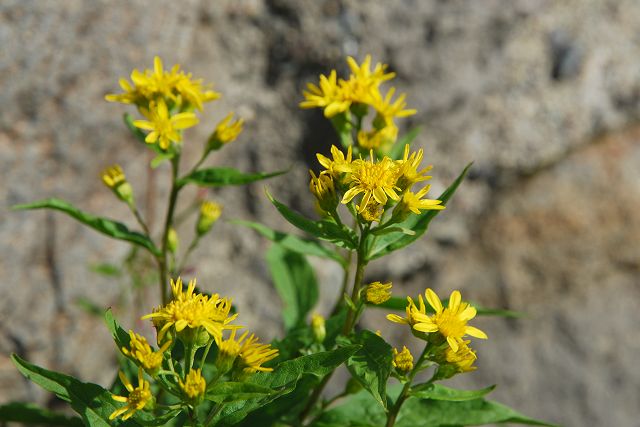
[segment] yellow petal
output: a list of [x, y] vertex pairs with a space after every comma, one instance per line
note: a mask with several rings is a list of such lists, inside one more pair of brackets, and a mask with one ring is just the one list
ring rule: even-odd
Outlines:
[[459, 347], [458, 344], [457, 340], [453, 337], [447, 337], [447, 341], [454, 352], [457, 352]]
[[395, 323], [406, 324], [408, 324], [407, 319], [401, 317], [395, 314], [389, 314], [385, 317], [390, 321], [391, 321]]
[[484, 332], [477, 328], [470, 326], [466, 326], [465, 331], [465, 333], [471, 336], [482, 339], [486, 339], [489, 337]]
[[459, 291], [455, 290], [451, 294], [449, 299], [448, 308], [453, 311], [456, 312], [458, 309], [460, 305], [461, 301], [461, 295]]
[[196, 115], [192, 113], [179, 113], [171, 118], [171, 123], [175, 129], [183, 129], [191, 127], [196, 125], [199, 121]]
[[428, 288], [425, 293], [427, 300], [433, 309], [438, 313], [442, 312], [443, 308], [442, 304], [439, 298], [435, 292], [429, 288]]
[[414, 329], [421, 332], [429, 333], [436, 332], [438, 329], [437, 325], [436, 325], [432, 323], [417, 323], [413, 326], [413, 330]]

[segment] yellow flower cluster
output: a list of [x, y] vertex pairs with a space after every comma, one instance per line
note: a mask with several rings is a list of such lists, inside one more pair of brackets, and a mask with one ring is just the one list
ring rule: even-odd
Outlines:
[[150, 390], [150, 383], [144, 379], [142, 368], [138, 370], [138, 385], [135, 389], [123, 372], [119, 371], [119, 377], [129, 394], [127, 397], [114, 395], [112, 399], [118, 402], [126, 403], [126, 405], [116, 410], [110, 414], [109, 419], [112, 420], [121, 415], [123, 420], [126, 420], [135, 414], [135, 412], [143, 409], [148, 404], [154, 400]]
[[218, 343], [222, 340], [222, 333], [224, 329], [239, 328], [228, 324], [237, 318], [237, 314], [229, 315], [232, 301], [228, 298], [221, 298], [217, 293], [210, 296], [194, 293], [196, 284], [195, 280], [190, 281], [185, 292], [182, 281], [179, 277], [174, 283], [172, 279], [173, 300], [165, 305], [156, 308], [153, 312], [142, 317], [142, 319], [151, 319], [158, 332], [158, 343], [164, 342], [165, 336], [170, 330], [180, 334], [184, 329], [193, 336], [202, 328]]
[[401, 118], [416, 114], [416, 109], [406, 109], [406, 94], [401, 94], [394, 101], [395, 88], [391, 87], [384, 95], [381, 90], [381, 85], [385, 82], [394, 78], [396, 73], [386, 71], [389, 65], [378, 63], [371, 70], [371, 56], [367, 55], [360, 66], [353, 57], [348, 57], [347, 62], [351, 72], [348, 79], [339, 79], [335, 70], [332, 70], [328, 76], [320, 75], [318, 85], [308, 83], [307, 90], [303, 91], [304, 100], [299, 104], [301, 108], [323, 108], [325, 117], [332, 118], [340, 114], [345, 114], [349, 120], [352, 114], [361, 119], [367, 114], [370, 107], [376, 112], [372, 121], [373, 129], [366, 131], [358, 128], [357, 140], [360, 147], [366, 150], [380, 148], [393, 144], [397, 137], [398, 130], [394, 118]]
[[153, 101], [163, 100], [181, 111], [188, 111], [194, 108], [202, 110], [204, 103], [218, 99], [220, 94], [212, 90], [210, 85], [204, 85], [201, 79], [193, 79], [192, 74], [180, 70], [180, 65], [176, 64], [169, 70], [164, 70], [162, 61], [157, 55], [154, 59], [154, 70], [147, 69], [143, 71], [135, 69], [131, 74], [131, 83], [122, 77], [119, 82], [124, 93], [106, 95], [106, 101], [134, 104], [140, 107], [146, 107]]
[[367, 302], [372, 304], [377, 305], [381, 304], [387, 301], [391, 298], [391, 294], [392, 282], [384, 283], [384, 284], [378, 281], [370, 284], [365, 288], [365, 297]]
[[337, 200], [335, 196], [336, 188], [344, 191], [340, 203], [349, 204], [358, 196], [357, 211], [366, 222], [379, 221], [390, 200], [396, 202], [394, 214], [398, 221], [403, 220], [410, 212], [419, 214], [421, 210], [440, 210], [445, 208], [439, 200], [424, 199], [430, 187], [426, 186], [416, 193], [411, 192], [411, 187], [416, 183], [430, 179], [427, 173], [432, 167], [419, 168], [423, 158], [423, 149], [410, 153], [408, 144], [405, 148], [403, 158], [395, 161], [386, 156], [376, 161], [372, 151], [368, 159], [361, 158], [353, 160], [351, 150], [348, 150], [346, 157], [335, 145], [331, 147], [332, 159], [317, 153], [318, 162], [326, 169], [317, 177], [311, 172], [310, 190], [315, 196], [321, 209], [327, 211], [332, 205], [332, 200]]
[[217, 364], [219, 369], [225, 372], [232, 368], [235, 364], [244, 374], [251, 374], [259, 371], [266, 372], [271, 372], [273, 369], [261, 365], [277, 357], [278, 353], [278, 349], [272, 349], [270, 344], [263, 344], [258, 341], [258, 337], [246, 331], [236, 340], [235, 335], [237, 330], [232, 330], [228, 339], [222, 341], [219, 345], [219, 361]]
[[414, 332], [429, 334], [426, 339], [435, 344], [446, 343], [447, 347], [444, 352], [444, 357], [447, 363], [455, 366], [459, 372], [466, 372], [475, 369], [472, 365], [476, 359], [476, 353], [467, 345], [471, 342], [463, 338], [468, 335], [486, 340], [487, 336], [481, 329], [466, 324], [476, 316], [476, 309], [467, 303], [462, 301], [460, 292], [456, 290], [451, 293], [446, 309], [440, 299], [433, 290], [428, 288], [425, 292], [426, 300], [434, 311], [432, 315], [427, 314], [423, 298], [419, 295], [419, 302], [417, 306], [409, 296], [406, 311], [407, 317], [403, 318], [394, 314], [387, 315], [388, 320], [397, 323], [410, 325]]
[[152, 347], [149, 345], [145, 337], [137, 334], [131, 330], [129, 331], [130, 341], [129, 348], [123, 347], [121, 349], [124, 355], [132, 359], [137, 364], [142, 367], [145, 371], [151, 375], [154, 375], [160, 368], [162, 364], [164, 352], [170, 347], [172, 343], [171, 341], [167, 341], [162, 345], [158, 351], [153, 351]]
[[196, 402], [200, 400], [204, 396], [206, 389], [206, 382], [201, 373], [201, 369], [192, 369], [186, 376], [185, 380], [180, 379], [179, 384], [181, 389], [189, 400]]
[[413, 369], [413, 357], [407, 347], [404, 345], [402, 351], [398, 352], [396, 348], [393, 349], [393, 359], [392, 364], [396, 369], [402, 373], [407, 373]]

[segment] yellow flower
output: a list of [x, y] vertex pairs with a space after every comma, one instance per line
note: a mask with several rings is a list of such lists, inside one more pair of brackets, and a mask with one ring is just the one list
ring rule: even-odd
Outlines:
[[141, 319], [151, 319], [158, 330], [158, 342], [163, 342], [165, 334], [173, 327], [177, 333], [186, 329], [196, 333], [201, 326], [215, 339], [216, 343], [221, 342], [223, 329], [238, 328], [229, 324], [237, 317], [237, 313], [229, 317], [231, 306], [231, 299], [221, 298], [216, 294], [209, 296], [201, 294], [194, 294], [196, 280], [189, 281], [187, 292], [183, 291], [182, 281], [179, 277], [174, 283], [172, 279], [173, 300], [166, 304], [155, 309], [153, 313], [145, 315]]
[[319, 153], [315, 154], [319, 163], [325, 168], [327, 173], [336, 179], [340, 177], [342, 173], [350, 172], [350, 166], [352, 162], [352, 149], [350, 145], [348, 148], [346, 158], [343, 152], [334, 145], [331, 146], [332, 160]]
[[179, 382], [180, 387], [185, 394], [189, 399], [193, 401], [197, 401], [201, 400], [205, 393], [206, 389], [206, 382], [201, 373], [201, 369], [192, 369], [186, 376], [185, 380], [180, 379]]
[[465, 340], [458, 343], [458, 350], [456, 351], [449, 347], [445, 348], [445, 358], [448, 363], [455, 366], [458, 372], [463, 373], [473, 371], [477, 369], [473, 364], [477, 358], [476, 352], [469, 347], [470, 342], [469, 340]]
[[431, 316], [420, 313], [414, 316], [417, 322], [413, 325], [413, 329], [421, 332], [430, 333], [438, 332], [445, 338], [453, 351], [457, 352], [463, 337], [467, 335], [483, 339], [487, 339], [487, 335], [482, 331], [474, 327], [467, 325], [467, 322], [476, 316], [476, 309], [468, 304], [461, 301], [461, 294], [457, 290], [452, 292], [449, 299], [448, 307], [444, 308], [438, 296], [429, 287], [425, 292], [427, 300], [436, 313]]
[[383, 303], [387, 301], [391, 298], [391, 294], [392, 282], [384, 283], [377, 281], [370, 284], [366, 287], [365, 293], [366, 301], [371, 304], [378, 305]]
[[207, 233], [213, 226], [220, 216], [222, 212], [222, 207], [220, 204], [210, 201], [203, 201], [200, 207], [200, 215], [196, 227], [196, 232], [201, 236]]
[[219, 149], [223, 145], [227, 144], [235, 140], [241, 132], [243, 128], [244, 119], [233, 120], [234, 113], [231, 112], [217, 125], [213, 133], [209, 139], [208, 148], [211, 150]]
[[406, 308], [406, 318], [404, 318], [395, 314], [387, 314], [387, 319], [395, 323], [406, 324], [412, 326], [416, 324], [417, 322], [416, 316], [420, 314], [426, 314], [426, 307], [424, 303], [423, 299], [421, 295], [418, 296], [419, 304], [417, 307], [416, 305], [411, 297], [407, 297], [408, 304]]
[[149, 109], [143, 108], [141, 110], [148, 120], [134, 120], [133, 123], [136, 127], [150, 131], [145, 138], [145, 142], [149, 144], [158, 143], [161, 149], [167, 150], [173, 142], [177, 144], [182, 141], [182, 134], [178, 131], [194, 126], [198, 123], [198, 119], [194, 113], [186, 112], [176, 114], [171, 116], [164, 100], [162, 98], [155, 102], [150, 102]]
[[131, 185], [127, 182], [126, 177], [121, 167], [116, 164], [105, 169], [102, 174], [102, 179], [105, 185], [112, 190], [119, 199], [131, 205], [134, 203], [133, 192]]
[[379, 222], [384, 212], [384, 205], [380, 204], [375, 201], [370, 201], [363, 211], [360, 212], [360, 214], [365, 221], [370, 223], [375, 221]]
[[403, 373], [407, 373], [413, 369], [413, 357], [405, 345], [404, 345], [402, 350], [400, 353], [395, 347], [393, 350], [393, 359], [392, 363], [395, 368], [399, 371]]
[[109, 417], [110, 421], [122, 415], [122, 419], [126, 420], [135, 414], [135, 412], [143, 409], [146, 405], [152, 401], [153, 397], [150, 391], [150, 384], [143, 377], [143, 373], [142, 369], [139, 369], [138, 374], [138, 387], [134, 388], [131, 383], [126, 377], [122, 371], [119, 372], [119, 376], [124, 386], [130, 392], [128, 397], [113, 395], [112, 399], [119, 402], [126, 403], [125, 406], [115, 410]]
[[348, 56], [347, 61], [351, 71], [351, 75], [348, 81], [341, 82], [343, 97], [353, 102], [372, 105], [375, 99], [380, 97], [379, 90], [379, 86], [385, 81], [392, 79], [396, 75], [393, 72], [387, 73], [388, 64], [377, 63], [373, 71], [370, 69], [371, 63], [371, 55], [366, 55], [365, 59], [361, 65], [358, 65], [354, 58]]
[[241, 343], [239, 355], [241, 361], [240, 365], [245, 373], [254, 373], [258, 371], [267, 372], [273, 371], [273, 369], [261, 366], [263, 364], [277, 357], [278, 353], [278, 349], [272, 349], [270, 344], [262, 344], [258, 342], [258, 338], [252, 333], [246, 341], [242, 342], [248, 336], [248, 330], [239, 338], [238, 342]]
[[346, 111], [350, 106], [351, 102], [344, 99], [342, 92], [337, 80], [337, 74], [335, 70], [332, 70], [328, 77], [324, 75], [320, 75], [319, 80], [319, 87], [309, 82], [307, 85], [307, 90], [303, 91], [303, 95], [306, 99], [299, 104], [302, 109], [317, 108], [324, 108], [324, 113], [325, 117], [330, 118], [338, 114]]
[[420, 149], [416, 152], [409, 154], [410, 149], [409, 144], [406, 144], [404, 149], [403, 158], [400, 160], [396, 161], [398, 167], [397, 171], [398, 177], [398, 186], [403, 191], [411, 188], [412, 185], [419, 182], [431, 179], [431, 176], [427, 176], [426, 173], [432, 169], [432, 166], [430, 165], [420, 170], [418, 170], [422, 161], [424, 153], [423, 149]]
[[393, 96], [395, 93], [395, 88], [391, 87], [384, 98], [381, 96], [377, 96], [373, 98], [372, 105], [378, 113], [379, 117], [387, 123], [391, 123], [395, 117], [401, 118], [413, 115], [417, 113], [417, 110], [413, 109], [405, 109], [406, 105], [405, 98], [406, 100], [406, 94], [400, 94], [396, 100], [392, 101]]
[[443, 210], [445, 207], [440, 200], [426, 199], [421, 199], [426, 195], [431, 186], [427, 185], [415, 194], [410, 191], [406, 191], [403, 195], [396, 209], [403, 214], [410, 212], [417, 214], [421, 214], [421, 210]]
[[317, 202], [317, 206], [322, 214], [333, 211], [336, 207], [338, 203], [335, 187], [331, 175], [322, 172], [317, 178], [313, 171], [310, 170], [311, 179], [309, 185], [310, 192], [315, 196]]
[[130, 339], [129, 349], [125, 347], [121, 349], [124, 354], [132, 359], [146, 371], [152, 375], [161, 367], [164, 353], [171, 345], [171, 341], [165, 342], [157, 352], [154, 352], [152, 348], [148, 343], [145, 337], [137, 334], [131, 330], [129, 331]]
[[165, 71], [161, 60], [157, 55], [154, 59], [154, 69], [141, 71], [134, 69], [130, 75], [133, 85], [125, 79], [120, 79], [119, 83], [124, 93], [120, 94], [111, 94], [104, 96], [107, 101], [138, 105], [140, 107], [147, 107], [151, 101], [156, 101], [160, 98], [173, 105], [179, 106], [183, 111], [194, 107], [202, 111], [203, 103], [218, 99], [221, 95], [211, 90], [210, 85], [203, 85], [202, 80], [193, 80], [191, 73], [187, 74], [180, 70], [178, 63], [172, 67], [170, 71]]
[[370, 153], [370, 160], [359, 159], [352, 162], [351, 167], [351, 172], [349, 176], [350, 184], [349, 190], [345, 193], [341, 202], [345, 204], [349, 203], [357, 194], [364, 193], [358, 207], [358, 212], [362, 213], [366, 208], [372, 199], [384, 206], [387, 202], [388, 198], [395, 200], [399, 200], [399, 196], [396, 192], [396, 166], [394, 162], [386, 156], [378, 162], [374, 162], [373, 152]]

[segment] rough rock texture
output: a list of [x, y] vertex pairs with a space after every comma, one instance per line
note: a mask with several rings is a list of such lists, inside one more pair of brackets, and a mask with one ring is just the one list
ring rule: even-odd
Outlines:
[[[216, 162], [252, 171], [292, 167], [288, 176], [268, 182], [272, 192], [301, 211], [312, 213], [306, 187], [308, 167], [315, 167], [314, 152], [325, 151], [336, 138], [318, 111], [297, 110], [302, 85], [332, 68], [345, 71], [344, 56], [371, 53], [398, 73], [397, 85], [420, 113], [404, 123], [425, 129], [418, 142], [434, 165], [434, 194], [444, 188], [470, 159], [476, 161], [470, 177], [420, 245], [371, 265], [367, 277], [394, 281], [397, 293], [416, 293], [428, 285], [446, 293], [457, 287], [472, 300], [529, 313], [521, 320], [483, 319], [481, 325], [492, 339], [480, 345], [479, 371], [464, 380], [467, 385], [501, 384], [494, 397], [529, 414], [565, 425], [635, 425], [640, 374], [635, 365], [640, 347], [638, 301], [640, 217], [640, 129], [634, 124], [640, 111], [640, 5], [636, 0], [405, 1], [305, 0], [153, 1], [47, 2], [7, 0], [0, 5], [0, 136], [3, 212], [0, 224], [0, 326], [0, 401], [15, 399], [46, 400], [44, 394], [21, 379], [6, 356], [14, 351], [37, 363], [106, 384], [111, 380], [114, 355], [109, 335], [99, 320], [79, 308], [76, 300], [85, 296], [103, 306], [126, 306], [133, 298], [117, 299], [127, 280], [99, 277], [87, 267], [101, 261], [119, 262], [127, 253], [126, 245], [99, 236], [60, 214], [9, 212], [7, 206], [55, 195], [89, 210], [132, 223], [125, 208], [117, 205], [97, 177], [103, 167], [119, 161], [142, 196], [146, 191], [147, 150], [130, 138], [118, 119], [126, 108], [103, 101], [103, 94], [117, 90], [117, 77], [150, 65], [154, 54], [161, 54], [167, 64], [178, 62], [222, 91], [225, 98], [204, 111], [202, 126], [188, 133], [189, 144], [198, 145], [229, 108], [248, 119], [243, 138], [221, 152]], [[203, 288], [233, 294], [245, 320], [268, 338], [278, 335], [279, 306], [261, 256], [268, 244], [237, 225], [222, 223], [193, 258]], [[225, 218], [254, 218], [279, 229], [287, 227], [264, 197], [261, 184], [214, 192], [225, 205]], [[159, 224], [167, 189], [158, 184], [155, 196], [141, 202]], [[318, 262], [325, 289], [333, 290], [339, 273], [331, 264]], [[144, 307], [157, 303], [156, 288], [148, 288]], [[375, 329], [385, 324], [376, 313], [367, 319]], [[166, 166], [154, 173], [159, 183], [166, 182]], [[188, 154], [184, 167], [198, 155], [199, 146]], [[192, 225], [187, 222], [181, 230], [188, 234]], [[124, 324], [134, 326], [135, 316]]]

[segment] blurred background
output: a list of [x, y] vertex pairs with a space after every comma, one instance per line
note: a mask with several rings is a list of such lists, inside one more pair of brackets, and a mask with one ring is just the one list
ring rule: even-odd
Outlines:
[[[245, 171], [270, 171], [291, 167], [288, 175], [267, 181], [272, 194], [305, 214], [313, 215], [307, 170], [316, 167], [315, 152], [325, 152], [338, 140], [319, 110], [299, 110], [302, 87], [333, 68], [347, 75], [346, 54], [361, 60], [368, 53], [397, 73], [395, 84], [418, 114], [400, 122], [404, 128], [423, 127], [415, 146], [424, 148], [427, 163], [433, 164], [433, 197], [441, 192], [470, 160], [475, 162], [468, 179], [419, 243], [369, 266], [366, 280], [393, 280], [395, 295], [415, 295], [429, 285], [445, 297], [453, 288], [482, 305], [526, 312], [522, 319], [481, 318], [478, 324], [491, 338], [479, 344], [478, 370], [458, 382], [468, 388], [499, 384], [492, 397], [529, 415], [569, 426], [637, 426], [640, 378], [637, 367], [640, 344], [640, 214], [640, 4], [637, 0], [389, 1], [324, 0], [45, 1], [3, 0], [0, 4], [0, 197], [2, 201], [0, 238], [0, 403], [18, 399], [47, 403], [49, 397], [20, 376], [7, 357], [13, 351], [35, 363], [106, 385], [113, 379], [116, 350], [102, 321], [87, 309], [114, 306], [124, 327], [149, 328], [129, 306], [146, 312], [159, 301], [155, 286], [143, 291], [141, 302], [126, 292], [129, 279], [96, 274], [94, 266], [102, 262], [120, 264], [128, 253], [127, 245], [101, 236], [59, 213], [8, 211], [11, 205], [56, 195], [86, 210], [135, 225], [128, 212], [99, 181], [100, 170], [116, 161], [124, 167], [144, 211], [158, 229], [166, 196], [167, 164], [148, 176], [149, 150], [135, 141], [121, 123], [121, 114], [134, 109], [104, 101], [105, 93], [120, 92], [116, 81], [136, 68], [151, 68], [154, 54], [163, 57], [167, 68], [176, 62], [222, 91], [223, 99], [205, 107], [200, 126], [186, 132], [184, 165], [193, 164], [213, 126], [231, 109], [248, 122], [239, 140], [219, 151], [211, 164], [226, 165]], [[203, 289], [233, 296], [243, 320], [267, 340], [281, 334], [279, 302], [262, 257], [270, 244], [249, 230], [223, 220], [194, 254], [191, 272]], [[262, 182], [245, 187], [226, 188], [208, 195], [225, 205], [224, 219], [255, 219], [277, 229], [292, 231], [266, 199]], [[339, 266], [315, 259], [324, 299], [333, 302], [340, 277]], [[398, 345], [410, 341], [379, 312], [367, 316], [364, 323]], [[180, 231], [190, 233], [194, 223], [187, 221]], [[180, 201], [187, 206], [193, 193]]]

